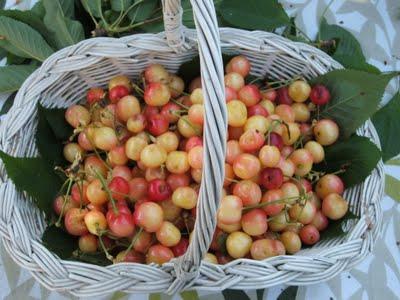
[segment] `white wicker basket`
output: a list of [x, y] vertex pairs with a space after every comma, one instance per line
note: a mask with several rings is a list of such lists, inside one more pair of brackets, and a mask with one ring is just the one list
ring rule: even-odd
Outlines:
[[[122, 263], [104, 267], [60, 259], [41, 244], [41, 235], [45, 228], [44, 216], [26, 199], [26, 195], [17, 191], [5, 171], [3, 163], [0, 164], [0, 232], [4, 246], [15, 261], [30, 272], [41, 284], [52, 290], [67, 291], [77, 296], [93, 296], [106, 294], [119, 290], [130, 293], [139, 292], [160, 292], [174, 293], [184, 289], [196, 288], [200, 290], [217, 291], [228, 288], [239, 289], [267, 288], [278, 284], [301, 285], [312, 284], [329, 279], [343, 271], [352, 267], [365, 257], [371, 250], [381, 227], [381, 209], [379, 203], [383, 195], [384, 174], [382, 161], [364, 183], [346, 191], [345, 196], [350, 202], [351, 210], [360, 217], [345, 237], [318, 244], [295, 255], [274, 257], [263, 261], [238, 259], [225, 265], [218, 265], [201, 262], [202, 255], [208, 250], [216, 224], [215, 217], [220, 197], [222, 184], [227, 123], [223, 82], [223, 68], [220, 48], [225, 53], [242, 53], [253, 62], [252, 74], [260, 76], [267, 74], [275, 78], [288, 78], [301, 74], [306, 78], [311, 78], [341, 66], [326, 54], [308, 45], [293, 42], [271, 33], [256, 31], [252, 32], [229, 28], [218, 28], [212, 0], [191, 0], [197, 29], [192, 30], [182, 27], [180, 0], [163, 0], [166, 33], [156, 34], [139, 34], [119, 39], [107, 38], [93, 38], [64, 49], [50, 56], [37, 71], [29, 77], [18, 92], [14, 104], [0, 128], [0, 149], [14, 156], [37, 156], [34, 136], [37, 120], [37, 101], [49, 107], [65, 107], [82, 100], [88, 87], [104, 86], [111, 77], [121, 73], [136, 78], [146, 66], [152, 63], [159, 63], [174, 71], [184, 62], [199, 54], [201, 59], [201, 71], [205, 100], [206, 122], [204, 137], [205, 143], [204, 170], [193, 238], [186, 255], [162, 266]], [[371, 122], [367, 122], [357, 133], [370, 138], [379, 145], [379, 140]]]

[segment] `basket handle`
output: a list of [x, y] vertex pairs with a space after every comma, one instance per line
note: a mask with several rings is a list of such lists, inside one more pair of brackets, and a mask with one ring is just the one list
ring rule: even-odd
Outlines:
[[[216, 214], [222, 194], [225, 169], [225, 157], [227, 130], [227, 116], [225, 98], [224, 74], [218, 25], [213, 0], [191, 0], [196, 28], [200, 61], [202, 84], [204, 99], [205, 116], [203, 140], [204, 148], [202, 181], [199, 193], [195, 223], [190, 245], [186, 253], [182, 256], [174, 260], [174, 267], [176, 274], [176, 278], [167, 292], [171, 294], [191, 286], [199, 274], [199, 266], [203, 257], [208, 250], [212, 239], [216, 224]], [[179, 0], [163, 0], [165, 28], [168, 42], [172, 48], [183, 50], [182, 45], [184, 45], [183, 28], [181, 23], [182, 11]]]

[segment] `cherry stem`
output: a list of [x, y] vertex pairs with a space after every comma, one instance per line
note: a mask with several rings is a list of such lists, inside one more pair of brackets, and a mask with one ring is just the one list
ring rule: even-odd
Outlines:
[[[67, 198], [70, 192], [72, 185], [73, 180], [72, 178], [68, 178], [68, 180], [64, 183], [65, 185], [68, 181], [68, 185], [67, 190], [65, 195], [63, 195], [64, 200], [63, 203], [61, 211], [58, 219], [55, 225], [57, 226], [55, 227], [59, 227], [61, 226], [61, 222], [64, 212], [65, 208], [68, 198]], [[63, 190], [63, 187], [62, 188]]]
[[189, 110], [189, 107], [183, 104], [176, 100], [171, 98], [170, 101], [187, 110]]
[[102, 237], [105, 232], [106, 231], [101, 231], [97, 229], [98, 231], [99, 243], [108, 260], [113, 261], [113, 256], [109, 254], [109, 253], [103, 242]]
[[131, 243], [130, 244], [126, 251], [127, 254], [130, 250], [131, 251], [132, 248], [138, 239], [140, 235], [143, 231], [143, 229], [141, 226], [138, 231], [132, 239]]
[[105, 190], [111, 202], [114, 213], [118, 215], [118, 209], [116, 206], [115, 201], [112, 196], [112, 194], [108, 187], [107, 186], [106, 182], [103, 176], [94, 168], [92, 168], [92, 169], [96, 175], [96, 176], [100, 181], [104, 190]]
[[[242, 211], [243, 210], [248, 210], [256, 208], [263, 208], [263, 207], [275, 204], [285, 203], [286, 204], [294, 204], [292, 203], [287, 202], [293, 200], [300, 200], [301, 197], [299, 196], [292, 196], [294, 197], [289, 197], [283, 198], [268, 202], [264, 202], [257, 204], [249, 206], [243, 207]], [[296, 201], [293, 203], [298, 202]]]

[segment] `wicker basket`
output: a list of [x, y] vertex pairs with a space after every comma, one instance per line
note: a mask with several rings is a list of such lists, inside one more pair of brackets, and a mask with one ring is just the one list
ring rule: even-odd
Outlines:
[[[253, 64], [252, 74], [260, 76], [267, 74], [274, 78], [288, 78], [301, 74], [306, 78], [311, 78], [341, 66], [324, 53], [307, 45], [290, 41], [274, 34], [258, 31], [252, 32], [228, 28], [218, 28], [212, 0], [191, 0], [197, 29], [192, 31], [181, 26], [182, 11], [179, 0], [163, 0], [166, 33], [156, 34], [139, 34], [119, 39], [107, 38], [90, 39], [57, 52], [47, 59], [40, 68], [26, 80], [16, 97], [15, 102], [0, 128], [1, 149], [15, 156], [37, 156], [34, 134], [37, 123], [37, 101], [48, 107], [65, 107], [82, 100], [87, 89], [93, 86], [104, 86], [111, 77], [122, 73], [135, 78], [150, 63], [161, 63], [170, 71], [176, 71], [181, 64], [200, 54], [202, 82], [205, 95], [206, 122], [204, 136], [205, 148], [203, 177], [193, 238], [186, 254], [162, 266], [124, 263], [103, 267], [72, 261], [61, 260], [41, 244], [41, 235], [45, 228], [44, 216], [27, 199], [25, 194], [17, 191], [5, 172], [4, 165], [0, 164], [1, 183], [0, 190], [0, 228], [3, 244], [13, 259], [21, 266], [29, 270], [40, 283], [52, 290], [67, 291], [77, 296], [93, 296], [106, 294], [119, 290], [130, 293], [166, 292], [171, 294], [186, 289], [217, 291], [228, 288], [239, 289], [267, 288], [278, 284], [301, 285], [312, 284], [332, 278], [343, 270], [351, 268], [366, 256], [371, 250], [381, 227], [381, 209], [379, 203], [383, 195], [384, 172], [382, 161], [364, 183], [346, 191], [345, 196], [350, 202], [351, 210], [360, 217], [345, 237], [322, 243], [291, 256], [280, 256], [260, 261], [245, 259], [237, 259], [225, 265], [216, 265], [200, 261], [211, 241], [216, 223], [215, 217], [219, 202], [222, 185], [227, 122], [224, 92], [221, 50], [225, 53], [241, 53], [248, 57]], [[371, 122], [367, 122], [358, 132], [379, 144], [379, 139]]]

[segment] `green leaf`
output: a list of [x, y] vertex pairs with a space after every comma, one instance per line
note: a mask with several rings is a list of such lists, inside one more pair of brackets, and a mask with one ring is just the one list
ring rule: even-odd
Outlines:
[[265, 289], [257, 289], [256, 292], [257, 296], [257, 300], [263, 300]]
[[72, 45], [84, 39], [84, 33], [82, 24], [78, 21], [74, 21], [66, 17], [65, 16], [60, 3], [59, 0], [43, 0], [43, 2], [46, 12], [44, 19], [44, 23], [52, 34], [59, 49]]
[[282, 291], [282, 293], [278, 296], [277, 300], [291, 300], [295, 299], [297, 294], [298, 288], [297, 286], [291, 286]]
[[32, 197], [34, 202], [40, 210], [44, 212], [49, 216], [52, 210], [52, 203], [61, 185], [61, 180], [57, 175], [56, 177], [54, 171], [45, 160], [39, 157], [33, 158], [23, 158], [13, 157], [1, 151], [0, 152], [0, 156], [5, 166], [8, 176], [14, 183], [16, 187], [19, 191], [25, 191], [28, 195]]
[[139, 28], [145, 32], [148, 33], [158, 33], [162, 31], [164, 31], [164, 24], [162, 20], [154, 22], [153, 22], [141, 25]]
[[320, 233], [320, 239], [321, 241], [344, 236], [348, 231], [344, 231], [343, 229], [343, 225], [345, 225], [349, 219], [350, 220], [359, 219], [359, 217], [350, 211], [348, 211], [344, 217], [340, 219], [335, 221], [331, 220], [329, 222], [329, 226], [325, 230]]
[[20, 57], [8, 52], [6, 56], [6, 64], [9, 65], [18, 65], [25, 64], [28, 59], [23, 57]]
[[[51, 110], [46, 109], [39, 105], [38, 108], [38, 116], [39, 116], [36, 134], [36, 143], [40, 154], [42, 158], [46, 160], [50, 165], [54, 167], [58, 165], [62, 165], [66, 162], [63, 156], [63, 146], [62, 144], [63, 140], [58, 139], [50, 123], [47, 118], [48, 115], [51, 114]], [[64, 116], [58, 120], [63, 123]]]
[[44, 115], [48, 123], [56, 138], [61, 141], [65, 141], [71, 136], [73, 132], [73, 128], [66, 122], [65, 117], [65, 109], [59, 108], [46, 108], [40, 105], [39, 106], [39, 107], [41, 111]]
[[8, 17], [0, 16], [0, 36], [3, 36], [3, 38], [0, 42], [0, 47], [2, 47], [8, 51], [18, 56], [35, 59], [39, 61], [43, 61], [49, 56], [53, 53], [53, 51], [40, 34], [29, 26], [19, 21], [14, 20]]
[[378, 75], [355, 70], [340, 70], [335, 70], [320, 76], [312, 80], [312, 84], [320, 83], [326, 86], [329, 90], [331, 94], [331, 101], [320, 109], [320, 116], [323, 118], [329, 118], [335, 120], [338, 124], [340, 128], [340, 133], [343, 138], [347, 138], [352, 134], [375, 113], [386, 87], [388, 83], [396, 74], [394, 73]]
[[386, 161], [393, 157], [397, 156], [400, 152], [400, 141], [397, 137], [400, 131], [400, 93], [398, 93], [390, 100], [391, 101], [373, 115], [372, 120], [378, 133], [381, 143], [382, 151], [382, 155], [383, 161]]
[[266, 0], [249, 0], [245, 1], [241, 0], [222, 0], [220, 7], [222, 8], [217, 11], [221, 14], [223, 19], [235, 27], [253, 30], [261, 30], [270, 31], [276, 28], [289, 24], [290, 22], [289, 18], [282, 6], [278, 1], [274, 0], [264, 1]]
[[26, 79], [37, 67], [30, 65], [11, 65], [9, 66], [0, 67], [0, 92], [3, 93], [12, 92], [17, 91]]
[[49, 35], [49, 32], [39, 16], [38, 16], [32, 11], [10, 10], [0, 10], [0, 16], [5, 16], [24, 23], [28, 25], [38, 32], [45, 38]]
[[111, 9], [118, 12], [127, 10], [128, 7], [133, 4], [134, 1], [132, 0], [111, 0]]
[[[158, 0], [145, 0], [142, 3], [137, 5], [132, 9], [128, 12], [128, 16], [131, 21], [136, 23], [144, 21], [152, 16], [158, 4]], [[134, 1], [138, 3], [139, 0]]]
[[181, 298], [184, 300], [199, 300], [199, 297], [197, 291], [193, 290], [194, 291], [185, 291], [180, 293]]
[[250, 300], [250, 298], [244, 291], [240, 290], [227, 289], [222, 291], [223, 297], [224, 295], [225, 300], [229, 300], [233, 299], [238, 300]]
[[102, 4], [101, 0], [81, 0], [81, 2], [85, 9], [88, 13], [93, 15], [94, 17], [98, 17], [98, 19], [101, 15], [102, 9]]
[[336, 44], [337, 44], [334, 50], [330, 52], [331, 56], [345, 67], [374, 73], [378, 74], [381, 72], [377, 68], [367, 63], [365, 57], [363, 53], [360, 45], [356, 38], [348, 31], [341, 27], [337, 25], [329, 25], [324, 17], [321, 22], [320, 33], [320, 38], [325, 41], [330, 40], [335, 40]]
[[385, 187], [385, 192], [388, 196], [397, 201], [400, 202], [400, 180], [397, 179], [392, 176], [387, 174], [385, 177], [385, 182], [386, 180]]
[[74, 19], [75, 17], [75, 6], [74, 1], [76, 0], [59, 0], [59, 2], [61, 6], [64, 16], [68, 18]]
[[4, 114], [8, 113], [8, 112], [12, 106], [14, 102], [14, 99], [16, 95], [16, 92], [14, 92], [8, 97], [2, 107], [0, 112], [0, 116], [4, 115]]
[[95, 253], [79, 253], [79, 255], [71, 258], [73, 260], [89, 263], [101, 266], [107, 266], [112, 264], [112, 262], [106, 258], [105, 254], [102, 252], [97, 252]]
[[42, 239], [43, 245], [48, 249], [57, 255], [62, 259], [69, 259], [72, 257], [72, 253], [78, 248], [78, 241], [76, 237], [74, 237], [66, 232], [61, 228], [54, 226], [56, 225], [51, 225], [46, 228], [43, 234]]
[[42, 0], [39, 0], [31, 9], [30, 11], [35, 14], [42, 20], [45, 14], [45, 8], [44, 8]]
[[0, 0], [0, 8], [4, 8], [7, 1], [8, 0]]
[[338, 142], [325, 148], [325, 161], [315, 166], [315, 168], [328, 173], [332, 173], [341, 170], [345, 170], [345, 172], [340, 174], [339, 175], [345, 183], [346, 188], [348, 188], [362, 182], [365, 178], [369, 176], [371, 172], [376, 166], [381, 157], [380, 151], [375, 144], [371, 142], [368, 138], [354, 135], [349, 138], [349, 139]]

